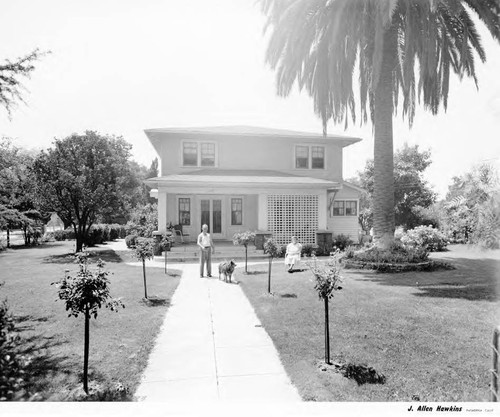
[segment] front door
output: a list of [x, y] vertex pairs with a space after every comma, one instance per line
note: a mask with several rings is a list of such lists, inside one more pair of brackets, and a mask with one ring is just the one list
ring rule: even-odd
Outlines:
[[218, 239], [223, 238], [223, 227], [222, 198], [201, 198], [200, 203], [201, 225], [206, 224], [208, 225], [208, 231], [211, 235], [213, 239]]

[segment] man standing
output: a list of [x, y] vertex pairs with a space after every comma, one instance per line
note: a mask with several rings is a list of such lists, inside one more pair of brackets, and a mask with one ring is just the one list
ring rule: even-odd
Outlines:
[[211, 252], [215, 253], [215, 250], [210, 234], [206, 232], [208, 231], [208, 227], [205, 223], [202, 227], [202, 232], [198, 235], [197, 243], [201, 250], [200, 255], [200, 278], [202, 278], [204, 273], [204, 265], [206, 262], [207, 276], [211, 278]]

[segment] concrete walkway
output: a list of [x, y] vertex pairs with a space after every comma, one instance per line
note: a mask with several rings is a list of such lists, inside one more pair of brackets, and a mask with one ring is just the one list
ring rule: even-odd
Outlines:
[[149, 359], [147, 367], [135, 395], [138, 400], [153, 401], [205, 402], [209, 401], [294, 402], [302, 401], [285, 372], [272, 341], [261, 325], [244, 293], [238, 285], [225, 283], [215, 278], [199, 278], [199, 265], [186, 263], [183, 267], [183, 274]]

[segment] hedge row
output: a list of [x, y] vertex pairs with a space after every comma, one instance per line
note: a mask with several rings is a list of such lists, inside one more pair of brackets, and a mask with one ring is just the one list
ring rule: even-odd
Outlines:
[[[128, 232], [126, 225], [112, 224], [97, 224], [92, 226], [84, 243], [88, 246], [93, 246], [104, 243], [104, 242], [126, 237]], [[51, 234], [55, 241], [69, 240], [75, 240], [75, 235], [74, 230], [70, 228], [63, 230], [59, 230], [48, 233], [49, 239]]]

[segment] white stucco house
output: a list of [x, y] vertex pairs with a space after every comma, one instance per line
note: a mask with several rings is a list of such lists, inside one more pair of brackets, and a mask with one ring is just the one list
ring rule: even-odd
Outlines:
[[344, 181], [342, 177], [343, 157], [343, 148], [359, 142], [360, 138], [332, 135], [324, 137], [320, 134], [244, 126], [229, 126], [225, 127], [162, 128], [145, 130], [146, 135], [157, 152], [159, 160], [159, 176], [146, 180], [158, 202], [158, 217], [159, 231], [164, 232], [168, 224], [181, 225], [189, 240], [195, 240], [202, 225], [206, 223], [214, 239], [230, 240], [236, 231], [255, 230], [272, 234], [274, 239], [281, 244], [288, 243], [292, 235], [296, 235], [302, 243], [316, 243], [318, 231], [327, 231], [334, 235], [345, 234], [357, 241], [360, 228], [358, 222], [358, 208], [361, 189]]

